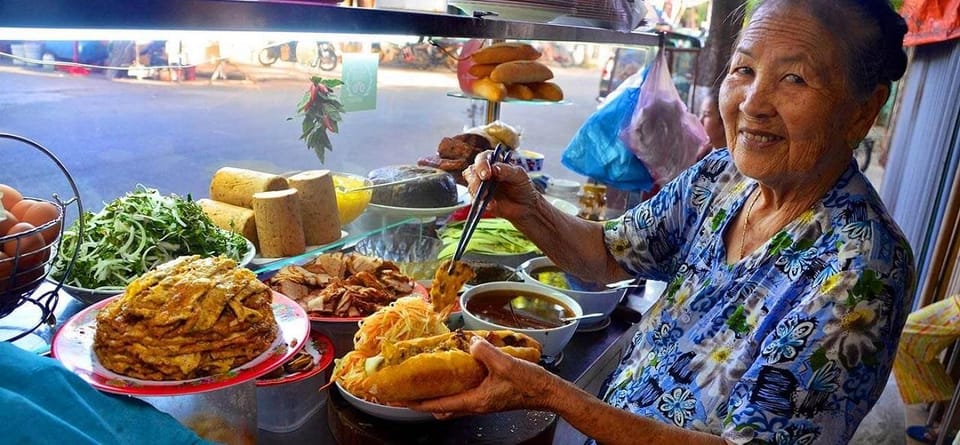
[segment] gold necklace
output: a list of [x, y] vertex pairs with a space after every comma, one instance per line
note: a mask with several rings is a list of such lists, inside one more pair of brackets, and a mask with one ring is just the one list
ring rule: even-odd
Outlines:
[[761, 193], [756, 193], [746, 211], [745, 216], [743, 227], [741, 233], [740, 241], [739, 246], [739, 255], [740, 259], [744, 258], [744, 242], [746, 234], [747, 229], [749, 226], [749, 221], [751, 213]]

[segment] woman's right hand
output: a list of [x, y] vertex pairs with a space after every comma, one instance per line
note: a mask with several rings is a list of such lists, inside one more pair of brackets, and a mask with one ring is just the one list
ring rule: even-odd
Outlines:
[[529, 214], [535, 208], [539, 194], [525, 171], [520, 167], [504, 163], [498, 163], [492, 166], [489, 161], [493, 152], [489, 150], [476, 155], [474, 164], [463, 171], [463, 176], [467, 183], [470, 191], [475, 197], [481, 180], [491, 179], [497, 182], [494, 198], [486, 208], [494, 215], [513, 221]]

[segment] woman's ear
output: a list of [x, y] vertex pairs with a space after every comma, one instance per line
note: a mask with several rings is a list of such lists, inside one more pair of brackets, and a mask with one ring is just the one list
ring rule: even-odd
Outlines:
[[854, 147], [865, 138], [870, 129], [873, 125], [881, 109], [889, 97], [890, 89], [887, 85], [878, 85], [874, 90], [855, 112], [855, 116], [851, 126], [848, 132], [846, 140], [849, 146]]

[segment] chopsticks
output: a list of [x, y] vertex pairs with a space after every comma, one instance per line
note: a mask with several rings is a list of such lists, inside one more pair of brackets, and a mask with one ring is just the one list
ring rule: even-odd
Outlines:
[[[477, 225], [494, 194], [496, 182], [488, 179], [480, 182], [475, 198], [471, 204], [457, 248], [448, 269], [448, 273], [452, 273], [454, 268], [454, 263], [461, 259], [477, 226]], [[514, 152], [502, 144], [498, 143], [490, 159], [491, 166], [498, 162], [507, 162]]]

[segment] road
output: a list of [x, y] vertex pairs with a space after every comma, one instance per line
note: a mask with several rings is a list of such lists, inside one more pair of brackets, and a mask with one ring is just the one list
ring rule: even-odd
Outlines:
[[[455, 74], [449, 72], [388, 69], [380, 70], [377, 110], [347, 113], [339, 134], [333, 136], [334, 149], [323, 165], [299, 138], [299, 120], [288, 121], [307, 86], [307, 73], [292, 73], [265, 80], [259, 67], [258, 82], [222, 81], [213, 84], [203, 81], [178, 83], [134, 80], [111, 81], [99, 76], [77, 77], [0, 65], [0, 131], [32, 138], [52, 150], [63, 162], [77, 182], [86, 208], [95, 210], [141, 183], [167, 193], [190, 194], [196, 198], [207, 196], [210, 176], [222, 166], [247, 167], [275, 173], [320, 168], [363, 174], [383, 165], [416, 163], [416, 158], [434, 153], [441, 138], [461, 132], [470, 121], [467, 112], [471, 101], [446, 96], [457, 89]], [[569, 104], [556, 106], [503, 104], [501, 118], [522, 130], [522, 148], [543, 152], [546, 157], [544, 172], [555, 177], [583, 180], [560, 165], [560, 155], [578, 128], [594, 110], [599, 71], [582, 69], [556, 69], [558, 83], [564, 87]], [[22, 189], [28, 195], [48, 197], [52, 188], [65, 196], [72, 195], [53, 163], [35, 151], [11, 142], [0, 142], [0, 181]]]

